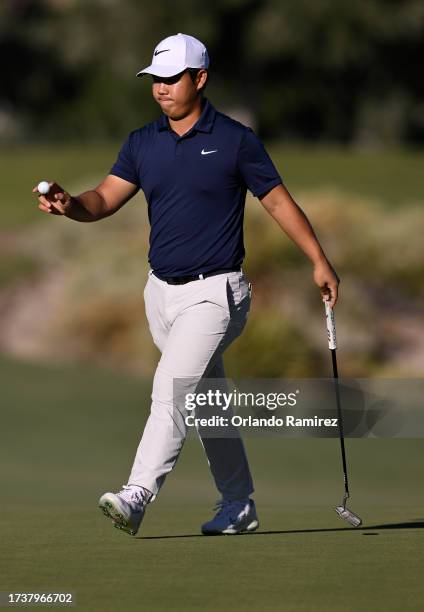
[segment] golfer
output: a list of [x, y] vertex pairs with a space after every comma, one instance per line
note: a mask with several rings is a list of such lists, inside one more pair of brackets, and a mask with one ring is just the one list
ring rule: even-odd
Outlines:
[[[114, 214], [141, 189], [146, 197], [150, 224], [149, 273], [144, 293], [146, 313], [153, 340], [161, 352], [153, 383], [151, 411], [145, 426], [128, 481], [118, 493], [105, 493], [99, 500], [100, 508], [116, 527], [132, 535], [137, 533], [147, 505], [153, 501], [178, 458], [186, 436], [185, 413], [174, 406], [174, 380], [186, 381], [185, 390], [192, 393], [207, 378], [224, 379], [223, 352], [243, 330], [250, 307], [251, 288], [241, 268], [244, 257], [243, 222], [246, 191], [251, 191], [284, 231], [302, 250], [312, 262], [314, 279], [324, 299], [334, 306], [337, 300], [338, 278], [326, 257], [306, 217], [285, 188], [277, 171], [260, 141], [251, 129], [217, 111], [203, 94], [208, 80], [209, 57], [205, 46], [197, 39], [181, 33], [162, 40], [154, 50], [151, 64], [136, 76], [152, 75], [152, 92], [163, 113], [158, 120], [131, 132], [109, 174], [100, 185], [74, 197], [54, 182], [46, 196], [39, 195], [39, 207], [44, 213], [60, 214], [77, 221], [92, 222]], [[235, 534], [256, 529], [259, 524], [252, 495], [254, 488], [243, 443], [235, 428], [231, 436], [201, 438], [212, 474], [221, 497], [215, 516], [201, 527], [203, 534]]]

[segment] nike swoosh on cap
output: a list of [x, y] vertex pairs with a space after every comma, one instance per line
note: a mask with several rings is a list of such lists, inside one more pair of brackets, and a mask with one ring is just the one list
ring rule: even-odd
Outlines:
[[170, 51], [170, 49], [166, 49], [164, 50], [157, 50], [154, 52], [154, 56], [156, 56], [164, 52], [169, 51]]
[[201, 152], [202, 155], [206, 155], [208, 154], [217, 152], [219, 150], [215, 150], [205, 151], [203, 148]]

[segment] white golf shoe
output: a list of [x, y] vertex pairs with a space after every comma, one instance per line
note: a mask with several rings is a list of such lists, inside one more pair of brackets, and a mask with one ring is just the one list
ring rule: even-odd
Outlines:
[[218, 535], [222, 534], [231, 535], [235, 535], [244, 532], [250, 532], [256, 530], [259, 525], [254, 500], [247, 498], [244, 499], [231, 501], [225, 500], [218, 501], [214, 509], [218, 511], [214, 518], [210, 521], [203, 524], [201, 530], [204, 535]]
[[143, 487], [132, 485], [123, 485], [122, 490], [118, 493], [107, 492], [99, 498], [99, 507], [107, 518], [111, 519], [115, 527], [131, 535], [136, 535], [145, 513], [146, 506], [152, 497], [152, 493]]

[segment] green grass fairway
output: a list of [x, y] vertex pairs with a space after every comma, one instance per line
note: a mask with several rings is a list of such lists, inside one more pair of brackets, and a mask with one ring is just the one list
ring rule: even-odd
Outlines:
[[347, 440], [347, 450], [351, 469], [352, 509], [364, 518], [364, 527], [357, 530], [348, 527], [332, 510], [342, 495], [342, 479], [337, 439], [246, 438], [246, 442], [256, 486], [256, 498], [261, 525], [257, 533], [235, 537], [202, 537], [198, 525], [209, 517], [216, 496], [199, 441], [188, 439], [179, 463], [156, 501], [149, 508], [140, 534], [136, 539], [114, 529], [97, 508], [97, 499], [106, 489], [114, 490], [125, 482], [148, 408], [149, 386], [124, 376], [83, 367], [59, 368], [18, 363], [3, 358], [0, 362], [2, 386], [2, 498], [0, 591], [74, 591], [78, 610], [194, 610], [376, 611], [421, 610], [424, 593], [422, 577], [424, 554], [424, 493], [421, 483], [423, 440]]
[[261, 506], [262, 527], [258, 533], [234, 537], [204, 537], [199, 535], [197, 526], [205, 517], [207, 506], [181, 499], [150, 508], [140, 537], [131, 538], [109, 526], [108, 522], [95, 513], [95, 504], [75, 507], [26, 507], [15, 512], [11, 508], [2, 523], [3, 558], [5, 565], [1, 580], [1, 590], [73, 590], [76, 594], [78, 608], [84, 610], [143, 610], [160, 609], [255, 610], [270, 609], [293, 610], [419, 610], [423, 592], [420, 576], [422, 572], [423, 519], [418, 527], [402, 523], [421, 510], [409, 508], [363, 508], [370, 526], [358, 531], [347, 528], [325, 508], [317, 506]]

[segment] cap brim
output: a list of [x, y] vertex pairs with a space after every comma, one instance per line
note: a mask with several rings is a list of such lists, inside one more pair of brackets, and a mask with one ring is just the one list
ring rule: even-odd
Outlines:
[[136, 75], [137, 77], [146, 74], [150, 74], [152, 75], [166, 78], [174, 76], [184, 71], [188, 67], [184, 66], [178, 66], [156, 65], [151, 65], [146, 68], [140, 71]]

